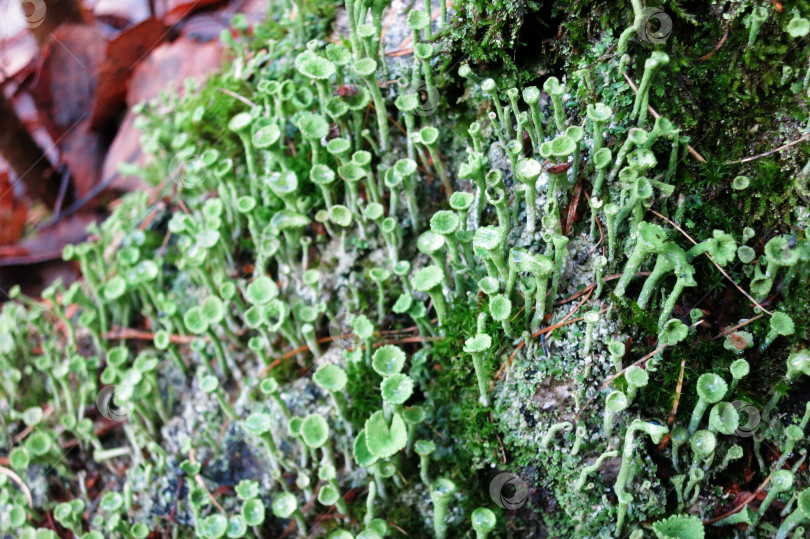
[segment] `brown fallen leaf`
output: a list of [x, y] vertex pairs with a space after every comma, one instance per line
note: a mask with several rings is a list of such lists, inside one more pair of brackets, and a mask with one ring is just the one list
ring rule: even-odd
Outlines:
[[88, 237], [86, 229], [89, 224], [99, 219], [93, 215], [77, 215], [66, 219], [49, 228], [33, 238], [28, 238], [13, 246], [0, 246], [0, 267], [11, 266], [21, 266], [55, 260], [61, 260], [64, 245], [80, 243]]
[[146, 58], [157, 45], [170, 37], [173, 32], [156, 18], [150, 18], [122, 32], [107, 45], [106, 57], [99, 67], [98, 82], [95, 93], [95, 103], [90, 124], [91, 131], [99, 132], [108, 126], [126, 104], [127, 87], [135, 68], [139, 62]]
[[102, 136], [90, 131], [90, 122], [89, 117], [79, 122], [67, 133], [61, 139], [58, 143], [61, 153], [61, 162], [67, 165], [73, 179], [73, 183], [77, 196], [81, 197], [88, 193], [98, 184], [107, 149], [107, 145], [104, 141]]
[[96, 90], [98, 69], [106, 56], [106, 40], [96, 28], [85, 25], [65, 25], [55, 31], [49, 44], [43, 52], [44, 56], [37, 83], [32, 92], [39, 110], [43, 112], [44, 122], [55, 142], [82, 120], [89, 119], [94, 106], [93, 99]]
[[27, 205], [22, 201], [15, 197], [10, 181], [10, 177], [9, 170], [0, 170], [0, 245], [12, 245], [17, 243], [23, 231], [28, 210]]
[[[31, 199], [40, 200], [51, 208], [56, 205], [59, 179], [54, 173], [50, 160], [44, 154], [42, 149], [32, 137], [28, 127], [19, 116], [12, 100], [7, 98], [4, 91], [0, 88], [0, 153], [18, 178], [15, 182], [22, 182], [26, 187], [27, 194]], [[0, 191], [0, 198], [13, 196], [10, 185], [6, 190]]]
[[163, 3], [164, 8], [157, 14], [161, 16], [166, 24], [172, 25], [195, 12], [223, 3], [223, 0], [167, 0]]
[[220, 69], [223, 49], [220, 42], [202, 43], [182, 37], [172, 43], [163, 44], [156, 48], [149, 57], [138, 65], [131, 80], [127, 96], [127, 104], [131, 107], [139, 103], [156, 98], [163, 91], [172, 88], [180, 95], [185, 95], [184, 81], [190, 77], [201, 83], [205, 81], [209, 75]]
[[61, 153], [60, 160], [69, 167], [75, 190], [79, 198], [91, 190], [97, 183], [106, 145], [101, 136], [90, 131], [90, 120], [94, 106], [94, 97], [97, 86], [99, 67], [105, 58], [107, 42], [98, 29], [87, 25], [67, 25], [57, 28], [44, 52], [45, 58], [42, 64], [37, 83], [32, 92], [43, 124]]
[[230, 29], [229, 20], [237, 13], [244, 15], [249, 26], [265, 19], [268, 7], [267, 0], [242, 0], [238, 2], [231, 2], [221, 9], [197, 13], [185, 18], [182, 27], [181, 32], [184, 36], [203, 41], [218, 40], [223, 29]]
[[59, 26], [66, 24], [83, 24], [89, 19], [79, 0], [47, 0], [43, 2], [25, 1], [20, 3], [22, 10], [22, 17], [26, 22], [29, 30], [34, 36], [41, 46], [47, 45], [51, 35]]
[[[182, 37], [172, 43], [165, 43], [157, 47], [150, 56], [137, 66], [130, 81], [127, 97], [128, 107], [157, 97], [166, 87], [172, 87], [182, 95], [185, 91], [182, 81], [190, 77], [202, 83], [211, 73], [217, 72], [221, 65], [222, 47], [219, 41], [200, 43], [188, 38]], [[140, 139], [141, 133], [134, 126], [134, 115], [129, 110], [107, 154], [102, 171], [103, 183], [109, 183], [115, 189], [127, 191], [144, 187], [142, 181], [135, 177], [121, 178], [117, 168], [120, 162], [145, 164], [141, 151]]]

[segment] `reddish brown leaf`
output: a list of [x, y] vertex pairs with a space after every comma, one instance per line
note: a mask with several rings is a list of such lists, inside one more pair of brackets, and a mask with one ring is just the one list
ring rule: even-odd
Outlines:
[[135, 129], [134, 124], [135, 116], [132, 112], [128, 111], [107, 153], [102, 169], [101, 179], [115, 190], [128, 192], [141, 189], [145, 189], [148, 187], [140, 177], [132, 176], [120, 177], [118, 170], [119, 163], [125, 163], [145, 165], [140, 148], [140, 142], [141, 132]]
[[567, 236], [570, 231], [577, 216], [577, 209], [582, 191], [582, 183], [580, 180], [576, 185], [572, 199], [567, 212], [567, 217], [562, 232], [563, 235]]
[[100, 135], [90, 131], [89, 117], [76, 124], [73, 129], [64, 135], [58, 143], [61, 153], [61, 160], [68, 168], [73, 179], [73, 185], [79, 197], [85, 196], [100, 180], [100, 174], [105, 157], [106, 147]]
[[125, 104], [128, 84], [137, 64], [147, 57], [156, 46], [169, 37], [171, 32], [163, 23], [154, 18], [150, 18], [135, 26], [124, 31], [108, 44], [106, 51], [106, 59], [100, 64], [90, 129], [99, 132], [115, 118]]
[[32, 93], [40, 113], [40, 118], [61, 154], [60, 158], [69, 168], [77, 194], [82, 197], [96, 184], [103, 155], [103, 145], [98, 135], [89, 132], [89, 122], [94, 104], [93, 97], [96, 89], [98, 68], [105, 56], [106, 40], [96, 28], [85, 25], [64, 25], [56, 30], [44, 52], [45, 59], [42, 64], [37, 84]]
[[89, 119], [93, 108], [93, 98], [96, 89], [98, 68], [105, 57], [106, 41], [99, 31], [91, 26], [81, 25], [65, 25], [55, 31], [49, 44], [44, 52], [45, 56], [38, 81], [33, 93], [38, 107], [44, 114], [43, 120], [53, 139], [57, 140], [83, 120]]
[[749, 466], [744, 471], [744, 475], [745, 481], [746, 483], [750, 483], [753, 479], [754, 477], [754, 473]]
[[731, 342], [734, 347], [738, 350], [744, 350], [747, 344], [747, 341], [744, 336], [736, 332], [732, 332], [729, 336]]
[[82, 24], [86, 23], [85, 13], [79, 0], [48, 0], [44, 2], [25, 1], [20, 3], [22, 8], [22, 14], [27, 23], [28, 30], [32, 33], [42, 47], [50, 41], [50, 37], [59, 26], [67, 24]]
[[[190, 78], [203, 82], [209, 74], [218, 70], [221, 64], [222, 47], [219, 41], [200, 43], [182, 37], [175, 42], [159, 45], [151, 55], [137, 66], [129, 85], [127, 104], [131, 106], [157, 97], [160, 92], [170, 86], [182, 94], [184, 93], [183, 79]], [[103, 166], [102, 177], [106, 180], [119, 176], [118, 166], [121, 162], [145, 164], [140, 149], [140, 132], [134, 128], [134, 115], [128, 112], [110, 148]], [[136, 177], [112, 179], [114, 188], [127, 191], [143, 187], [142, 182]]]
[[165, 5], [165, 9], [162, 13], [165, 23], [171, 25], [175, 24], [182, 19], [195, 12], [214, 5], [222, 3], [224, 0], [166, 0]]
[[156, 48], [148, 58], [139, 64], [131, 81], [126, 103], [131, 106], [156, 97], [169, 86], [184, 95], [183, 81], [190, 77], [202, 83], [211, 73], [218, 71], [221, 66], [222, 45], [218, 42], [201, 43], [185, 38], [181, 38], [170, 44], [164, 44]]
[[26, 204], [15, 197], [9, 178], [9, 171], [7, 170], [0, 170], [0, 245], [11, 245], [16, 244], [20, 237], [24, 228], [28, 209]]
[[52, 260], [60, 260], [62, 251], [65, 245], [79, 243], [85, 240], [87, 236], [86, 228], [91, 222], [97, 220], [92, 216], [78, 215], [60, 222], [56, 225], [45, 230], [36, 237], [24, 240], [18, 246], [0, 247], [0, 266], [8, 266], [27, 265]]

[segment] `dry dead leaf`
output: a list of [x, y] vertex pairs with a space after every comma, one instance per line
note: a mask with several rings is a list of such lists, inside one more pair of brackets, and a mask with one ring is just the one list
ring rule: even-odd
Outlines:
[[182, 19], [197, 11], [223, 3], [223, 0], [166, 0], [163, 4], [165, 7], [158, 15], [163, 17], [165, 23], [171, 25], [175, 24]]
[[[131, 106], [157, 97], [160, 92], [170, 86], [182, 94], [184, 93], [183, 79], [193, 78], [202, 83], [208, 75], [218, 70], [221, 64], [222, 46], [218, 41], [200, 43], [182, 36], [176, 42], [159, 45], [149, 57], [138, 65], [130, 82], [126, 103]], [[119, 178], [118, 165], [122, 162], [144, 164], [140, 148], [140, 132], [134, 126], [134, 116], [129, 110], [107, 154], [102, 171], [103, 182], [111, 181], [114, 188], [127, 191], [144, 187], [142, 181], [135, 177]]]
[[22, 201], [15, 197], [10, 180], [9, 170], [4, 168], [5, 162], [0, 167], [0, 245], [13, 245], [17, 243], [23, 231], [28, 210], [27, 205]]
[[98, 132], [104, 129], [119, 113], [126, 103], [127, 87], [135, 67], [153, 51], [158, 44], [170, 37], [171, 31], [161, 22], [153, 17], [122, 32], [107, 45], [106, 57], [99, 67], [98, 80], [95, 95], [95, 102], [91, 122], [91, 130]]
[[45, 56], [33, 94], [39, 108], [44, 114], [44, 120], [53, 138], [57, 140], [82, 120], [89, 119], [94, 106], [93, 99], [96, 90], [98, 69], [106, 56], [106, 41], [97, 28], [86, 25], [67, 25], [59, 28], [55, 31], [49, 44], [44, 51]]

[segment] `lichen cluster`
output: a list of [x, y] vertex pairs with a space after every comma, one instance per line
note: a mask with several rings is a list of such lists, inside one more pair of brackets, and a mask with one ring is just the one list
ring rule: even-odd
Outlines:
[[[81, 268], [83, 279], [66, 287], [58, 280], [36, 300], [14, 289], [0, 314], [0, 412], [7, 465], [0, 468], [0, 529], [14, 537], [55, 537], [53, 529], [79, 537], [273, 537], [291, 534], [342, 537], [424, 536], [685, 537], [723, 536], [802, 537], [810, 521], [810, 489], [805, 462], [810, 403], [801, 391], [810, 375], [810, 349], [805, 347], [810, 250], [806, 205], [764, 238], [743, 220], [718, 229], [693, 198], [688, 128], [652, 108], [678, 55], [633, 43], [645, 23], [640, 0], [620, 20], [615, 55], [601, 58], [594, 73], [521, 78], [537, 83], [511, 88], [470, 61], [448, 71], [444, 59], [466, 22], [427, 4], [404, 13], [414, 56], [392, 61], [383, 40], [385, 1], [345, 1], [348, 34], [328, 39], [322, 22], [335, 6], [296, 2], [272, 6], [267, 20], [250, 30], [240, 16], [223, 35], [230, 66], [202, 87], [188, 83], [183, 99], [169, 93], [137, 108], [148, 165], [125, 168], [156, 187], [124, 196], [103, 224], [90, 226], [91, 239], [62, 253]], [[512, 507], [491, 485], [498, 472], [516, 473], [532, 489]], [[749, 58], [771, 11], [735, 3], [735, 18], [745, 15]], [[807, 9], [779, 16], [790, 38], [802, 43], [810, 28]], [[700, 303], [720, 288], [731, 303], [722, 327]], [[435, 102], [435, 91], [456, 84], [465, 86], [461, 103]], [[727, 179], [735, 193], [746, 193], [757, 180], [740, 172]], [[735, 485], [753, 480], [757, 492], [745, 504], [734, 500]], [[810, 96], [808, 75], [796, 83], [800, 100]], [[639, 76], [636, 91], [624, 82], [626, 70]], [[468, 15], [481, 7], [469, 1], [458, 8]]]

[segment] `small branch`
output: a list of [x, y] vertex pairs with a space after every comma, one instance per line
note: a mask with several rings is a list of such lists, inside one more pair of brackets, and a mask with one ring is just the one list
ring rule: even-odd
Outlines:
[[[600, 386], [596, 393], [590, 398], [586, 402], [575, 417], [574, 421], [578, 423], [581, 414], [593, 401], [601, 392], [604, 389], [610, 385], [614, 380], [620, 376], [632, 366], [639, 366], [660, 352], [669, 347], [669, 345], [665, 343], [632, 364], [624, 368], [612, 376]], [[699, 321], [689, 327], [692, 328], [704, 323]]]
[[763, 491], [771, 479], [772, 473], [771, 473], [758, 488], [736, 507], [730, 511], [724, 514], [709, 520], [702, 523], [705, 525], [711, 525], [739, 512], [759, 495], [759, 493]]
[[223, 88], [217, 88], [217, 91], [228, 95], [244, 103], [252, 108], [256, 108], [258, 106], [247, 98], [236, 93], [230, 90]]
[[[584, 288], [568, 298], [555, 302], [555, 306], [559, 306], [572, 301], [583, 294], [587, 292], [587, 291], [596, 287], [596, 283], [591, 283]], [[620, 278], [622, 274], [614, 274], [607, 276], [603, 277], [602, 281], [606, 282], [618, 279]], [[638, 272], [633, 275], [637, 277], [643, 276], [647, 276], [651, 274], [651, 272]]]
[[30, 489], [27, 486], [19, 476], [13, 471], [5, 467], [0, 466], [0, 473], [6, 476], [20, 487], [24, 494], [27, 500], [29, 507], [33, 509], [33, 501]]
[[[291, 358], [298, 354], [310, 352], [309, 347], [305, 345], [288, 352], [277, 358], [263, 369], [257, 377], [262, 378], [271, 370], [281, 364], [283, 361]], [[444, 340], [442, 337], [430, 337], [426, 338], [418, 337], [408, 337], [397, 340], [389, 340], [377, 342], [372, 344], [372, 348], [377, 348], [384, 345], [391, 344], [404, 344], [422, 342], [432, 342]], [[375, 335], [408, 332], [415, 328], [408, 328], [405, 330], [395, 331], [375, 332]], [[333, 336], [319, 338], [317, 341], [319, 344], [334, 341]], [[354, 334], [343, 334], [342, 338], [354, 337]], [[359, 346], [358, 349], [365, 349], [365, 346]]]
[[579, 418], [584, 410], [591, 404], [596, 397], [616, 379], [624, 373], [628, 369], [633, 366], [639, 366], [643, 363], [668, 347], [669, 345], [665, 343], [640, 359], [631, 365], [625, 367], [620, 371], [610, 377], [607, 381], [602, 384], [594, 395], [589, 398], [574, 418], [575, 423], [579, 423]]
[[[102, 336], [109, 340], [145, 340], [150, 341], [154, 340], [154, 333], [127, 328], [113, 327], [111, 331]], [[171, 343], [189, 344], [200, 337], [177, 335], [170, 335], [169, 339]], [[204, 336], [203, 339], [208, 340], [208, 337]]]
[[[223, 513], [227, 514], [226, 512], [213, 495], [207, 488], [200, 474], [199, 473], [194, 476], [196, 484], [201, 488], [207, 492], [212, 503]], [[196, 463], [195, 458], [195, 449], [191, 448], [189, 454], [189, 462], [193, 465]]]
[[728, 37], [728, 30], [723, 36], [720, 41], [712, 51], [700, 58], [701, 61], [704, 61], [708, 59], [712, 56], [720, 49], [727, 39]]
[[[499, 377], [504, 368], [510, 366], [518, 351], [524, 347], [527, 342], [521, 341], [510, 356], [507, 363], [502, 364], [496, 373], [490, 385], [490, 392], [494, 386], [494, 383]], [[540, 330], [531, 335], [529, 339], [534, 339], [541, 335], [551, 332], [559, 328], [572, 323], [583, 320], [583, 318], [579, 318], [572, 320], [558, 323]], [[584, 294], [592, 292], [596, 286], [595, 284], [590, 284], [569, 298], [555, 302], [556, 306], [564, 304], [569, 302]], [[616, 274], [602, 278], [605, 282], [620, 278], [622, 274]], [[640, 272], [634, 275], [641, 276], [649, 275], [651, 272]], [[580, 307], [578, 305], [569, 315], [574, 313]]]
[[[13, 439], [14, 444], [20, 444], [36, 427], [36, 425], [30, 425], [19, 434]], [[49, 404], [46, 404], [42, 419], [48, 418], [54, 411], [54, 407]]]
[[805, 135], [798, 139], [779, 147], [757, 155], [734, 161], [727, 161], [726, 164], [739, 164], [749, 162], [781, 151], [797, 144], [801, 142], [810, 138], [810, 133], [805, 134]]
[[[681, 362], [680, 371], [674, 399], [673, 400], [673, 406], [669, 417], [667, 421], [667, 427], [671, 430], [672, 426], [674, 422], [682, 392], [683, 382], [685, 370], [685, 364], [686, 358], [684, 357]], [[658, 450], [659, 452], [664, 450], [670, 439], [670, 435], [668, 432], [667, 434], [659, 445]]]
[[568, 208], [567, 215], [562, 234], [567, 236], [572, 227], [576, 214], [583, 188], [581, 178], [577, 183], [575, 187], [571, 202]]
[[[583, 318], [576, 318], [564, 322], [560, 322], [537, 331], [529, 337], [530, 339], [534, 339], [542, 335], [550, 333], [557, 329], [583, 320]], [[514, 358], [519, 350], [525, 346], [526, 341], [521, 341], [510, 356], [507, 362], [501, 365], [490, 384], [490, 392], [492, 391], [495, 382], [500, 376], [505, 367], [507, 370], [511, 365]]]
[[721, 338], [729, 334], [734, 332], [739, 329], [746, 326], [751, 323], [763, 317], [765, 315], [761, 314], [750, 319], [724, 331], [711, 339], [716, 340]]
[[[759, 308], [768, 315], [772, 315], [772, 312], [766, 309], [743, 289], [733, 280], [723, 268], [712, 259], [708, 252], [703, 253], [728, 280], [744, 295]], [[659, 213], [653, 210], [648, 210], [653, 213], [653, 214], [666, 221], [680, 232], [694, 245], [698, 243], [673, 221]]]
[[[687, 145], [687, 150], [694, 158], [700, 162], [705, 164], [707, 162], [691, 145]], [[622, 72], [624, 77], [630, 86], [634, 93], [638, 93], [638, 88], [626, 72]], [[648, 110], [653, 117], [657, 119], [661, 116], [657, 111], [650, 106], [648, 106]]]

